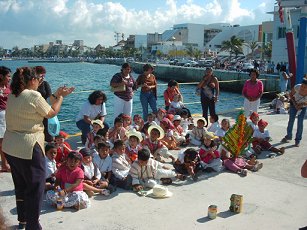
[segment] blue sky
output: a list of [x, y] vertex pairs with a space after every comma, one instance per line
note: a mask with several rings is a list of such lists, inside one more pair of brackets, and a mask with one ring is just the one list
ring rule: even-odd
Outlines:
[[0, 46], [4, 48], [11, 48], [16, 45], [20, 47], [31, 47], [35, 44], [46, 44], [50, 41], [61, 40], [67, 44], [71, 44], [73, 40], [82, 39], [86, 45], [93, 47], [99, 44], [107, 46], [115, 44], [114, 37], [114, 31], [124, 33], [126, 37], [130, 34], [144, 34], [152, 32], [157, 32], [161, 33], [165, 30], [171, 28], [174, 24], [189, 23], [195, 23], [206, 24], [222, 22], [231, 24], [250, 25], [259, 24], [263, 21], [272, 20], [272, 16], [265, 13], [273, 10], [274, 6], [275, 0], [158, 0], [121, 0], [117, 1], [95, 0], [0, 0]]

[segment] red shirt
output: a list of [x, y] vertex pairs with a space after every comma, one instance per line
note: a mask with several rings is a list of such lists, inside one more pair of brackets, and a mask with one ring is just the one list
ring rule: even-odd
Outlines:
[[0, 111], [5, 110], [6, 110], [7, 100], [8, 100], [8, 96], [11, 92], [10, 88], [8, 87], [4, 89], [0, 89]]
[[164, 92], [165, 106], [169, 106], [172, 101], [173, 101], [174, 95], [179, 94], [180, 94], [180, 92], [178, 88], [176, 87], [173, 91], [169, 86]]
[[[77, 179], [84, 179], [84, 174], [83, 170], [79, 167], [78, 167], [72, 171], [70, 171], [68, 167], [66, 165], [64, 166], [59, 168], [59, 169], [56, 174], [56, 178], [61, 181], [61, 188], [63, 189], [67, 188], [67, 185], [75, 183]], [[83, 191], [83, 183], [81, 182], [78, 186], [73, 189], [72, 191]], [[65, 185], [66, 183], [66, 187]]]
[[[60, 147], [58, 147], [57, 150], [57, 154], [55, 158], [55, 160], [58, 168], [59, 167], [60, 167], [62, 162], [65, 161], [66, 161], [67, 157], [68, 157], [69, 151], [67, 149]], [[71, 149], [71, 146], [66, 142], [63, 143], [67, 146], [67, 147]]]
[[221, 157], [220, 156], [219, 152], [217, 150], [213, 151], [213, 152], [215, 156], [215, 158], [210, 154], [205, 155], [207, 152], [207, 150], [203, 148], [200, 148], [199, 152], [200, 158], [202, 161], [208, 164], [209, 163], [214, 159], [217, 158]]

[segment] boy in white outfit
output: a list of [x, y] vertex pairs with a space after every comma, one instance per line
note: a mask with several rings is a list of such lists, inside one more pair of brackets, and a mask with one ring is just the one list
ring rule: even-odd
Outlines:
[[167, 168], [161, 163], [151, 158], [150, 157], [150, 153], [148, 149], [143, 149], [138, 151], [138, 158], [132, 165], [129, 174], [132, 178], [132, 185], [134, 190], [137, 191], [143, 190], [145, 188], [152, 188], [161, 181], [163, 185], [164, 184], [172, 184], [172, 178], [177, 178], [181, 180], [185, 180], [185, 176], [181, 174], [177, 174], [173, 171]]

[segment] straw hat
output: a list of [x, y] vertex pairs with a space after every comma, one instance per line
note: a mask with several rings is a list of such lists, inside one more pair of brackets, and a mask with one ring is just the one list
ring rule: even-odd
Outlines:
[[97, 120], [92, 120], [91, 122], [92, 126], [94, 124], [98, 124], [103, 130], [104, 126], [103, 123], [100, 119], [95, 119]]
[[138, 139], [140, 143], [143, 139], [141, 132], [135, 130], [135, 129], [131, 129], [133, 130], [128, 130], [130, 131], [126, 132], [126, 137], [127, 135], [128, 139], [132, 136], [134, 136], [138, 138]]
[[182, 119], [180, 115], [175, 115], [173, 119], [173, 121], [180, 120], [181, 122]]
[[216, 136], [213, 132], [206, 132], [206, 135], [205, 133], [204, 138], [212, 140], [219, 138], [220, 137]]
[[146, 196], [149, 196], [153, 198], [168, 198], [172, 196], [174, 194], [167, 189], [169, 188], [159, 185], [155, 185], [152, 190], [153, 191]]
[[202, 120], [204, 122], [204, 126], [207, 126], [207, 120], [205, 118], [201, 117], [196, 119], [198, 120], [196, 121]]
[[157, 129], [159, 131], [160, 135], [158, 139], [159, 140], [163, 138], [165, 134], [164, 130], [159, 126], [157, 125], [150, 125], [148, 129], [148, 133], [150, 134], [152, 130], [153, 129]]

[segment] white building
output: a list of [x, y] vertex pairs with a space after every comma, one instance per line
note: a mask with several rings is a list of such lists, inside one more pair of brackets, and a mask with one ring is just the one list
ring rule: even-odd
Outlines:
[[[286, 40], [286, 32], [287, 30], [285, 24], [281, 23], [279, 18], [278, 7], [275, 7], [274, 13], [273, 11], [274, 17], [274, 21], [273, 28], [274, 34], [272, 40], [272, 61], [274, 61], [274, 63], [288, 63], [287, 43]], [[299, 29], [301, 10], [300, 8], [294, 8], [290, 10], [290, 15], [292, 23], [296, 53], [297, 54], [299, 35]], [[307, 46], [305, 46], [305, 59], [304, 71], [306, 74], [307, 70]], [[284, 15], [285, 19], [286, 19], [287, 15]]]

